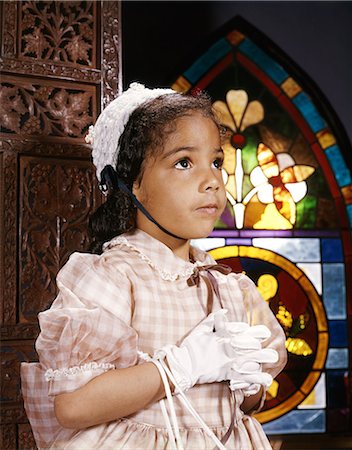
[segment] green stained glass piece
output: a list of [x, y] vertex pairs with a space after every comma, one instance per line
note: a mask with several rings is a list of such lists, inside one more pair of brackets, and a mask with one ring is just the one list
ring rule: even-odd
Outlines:
[[221, 229], [228, 228], [228, 227], [221, 219], [220, 217], [216, 222], [214, 226], [215, 229]]
[[245, 147], [243, 148], [242, 152], [242, 156], [243, 168], [245, 173], [248, 174], [258, 165], [257, 154], [257, 149], [258, 141], [256, 140], [251, 136], [247, 137], [247, 143]]
[[249, 175], [244, 175], [243, 186], [242, 192], [244, 198], [253, 188], [253, 186], [251, 182], [250, 181]]
[[315, 172], [306, 180], [307, 184], [309, 187], [309, 191], [310, 195], [313, 195], [319, 197], [331, 198], [331, 196], [328, 185], [320, 167], [316, 168]]
[[316, 220], [316, 215], [317, 201], [316, 197], [308, 195], [297, 203], [296, 206], [297, 216], [295, 228], [314, 228]]

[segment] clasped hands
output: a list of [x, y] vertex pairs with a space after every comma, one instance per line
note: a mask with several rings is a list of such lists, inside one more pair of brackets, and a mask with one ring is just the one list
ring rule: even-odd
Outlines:
[[211, 383], [215, 382], [228, 381], [231, 390], [241, 389], [246, 397], [257, 393], [262, 385], [268, 388], [272, 382], [272, 378], [270, 374], [262, 372], [262, 363], [274, 363], [278, 361], [278, 353], [272, 349], [262, 348], [262, 343], [271, 336], [270, 330], [264, 325], [251, 326], [243, 322], [231, 322], [226, 319], [227, 310], [221, 309], [209, 315], [189, 333], [179, 346], [173, 345], [167, 345], [158, 350], [154, 356], [159, 359], [166, 358], [169, 367], [176, 382], [175, 392], [187, 390], [196, 384]]

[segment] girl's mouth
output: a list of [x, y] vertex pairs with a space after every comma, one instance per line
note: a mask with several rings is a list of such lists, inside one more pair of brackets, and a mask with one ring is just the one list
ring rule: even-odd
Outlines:
[[209, 204], [200, 207], [196, 210], [203, 214], [208, 215], [210, 216], [215, 215], [218, 213], [218, 206], [215, 204]]

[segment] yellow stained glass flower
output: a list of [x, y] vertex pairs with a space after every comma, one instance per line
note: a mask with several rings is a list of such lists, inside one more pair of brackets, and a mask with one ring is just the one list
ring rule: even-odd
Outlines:
[[293, 354], [300, 356], [307, 356], [312, 355], [313, 351], [309, 345], [304, 339], [298, 338], [292, 338], [290, 337], [286, 339], [286, 343], [285, 344], [287, 351]]
[[287, 153], [280, 153], [276, 154], [268, 147], [264, 143], [259, 143], [257, 150], [257, 156], [259, 165], [253, 169], [250, 175], [250, 181], [257, 190], [257, 195], [260, 202], [264, 204], [274, 203], [280, 214], [292, 224], [296, 222], [296, 203], [302, 199], [307, 194], [307, 185], [305, 181], [315, 170], [313, 167], [304, 165], [296, 165], [291, 155]]
[[245, 129], [252, 125], [256, 124], [263, 120], [264, 116], [264, 109], [261, 103], [256, 100], [249, 102], [247, 93], [243, 90], [229, 90], [226, 95], [226, 102], [220, 100], [213, 103], [213, 108], [218, 117], [220, 122], [226, 129], [231, 132], [227, 134], [228, 139], [226, 139], [234, 149], [242, 149], [245, 145], [245, 137], [242, 133]]
[[278, 312], [276, 315], [276, 316], [280, 323], [286, 331], [292, 327], [293, 321], [292, 314], [288, 311], [284, 305], [280, 305], [279, 308]]
[[213, 108], [215, 113], [218, 117], [220, 122], [225, 128], [226, 132], [222, 148], [225, 154], [223, 170], [223, 176], [228, 200], [232, 206], [235, 218], [235, 224], [238, 229], [243, 228], [245, 206], [242, 202], [244, 175], [241, 150], [246, 145], [246, 139], [243, 131], [250, 126], [258, 123], [264, 119], [264, 109], [260, 102], [256, 100], [249, 102], [247, 93], [243, 90], [229, 90], [226, 95], [226, 102], [220, 100], [213, 103]]

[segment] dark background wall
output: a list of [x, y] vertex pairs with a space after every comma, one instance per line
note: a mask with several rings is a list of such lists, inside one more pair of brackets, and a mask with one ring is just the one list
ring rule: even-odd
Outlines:
[[352, 141], [352, 1], [317, 1], [313, 2], [297, 1], [293, 2], [283, 1], [268, 2], [264, 1], [211, 1], [207, 2], [201, 1], [192, 2], [184, 1], [171, 2], [163, 1], [150, 2], [122, 1], [122, 11], [123, 83], [125, 88], [133, 81], [137, 80], [143, 82], [148, 86], [167, 86], [188, 66], [184, 66], [206, 40], [210, 39], [216, 30], [238, 14], [264, 33], [295, 61], [315, 82], [324, 93], [339, 117]]

